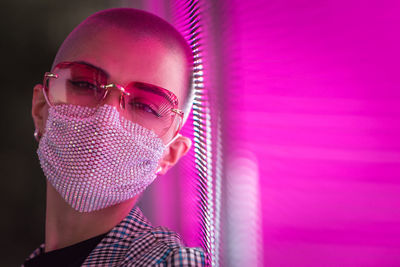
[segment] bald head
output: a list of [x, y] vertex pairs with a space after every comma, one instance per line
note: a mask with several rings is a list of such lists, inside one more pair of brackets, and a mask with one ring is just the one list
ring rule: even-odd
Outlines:
[[166, 21], [154, 15], [147, 12], [130, 8], [117, 8], [101, 11], [90, 16], [75, 28], [69, 35], [60, 47], [53, 63], [53, 67], [63, 61], [86, 61], [105, 70], [114, 74], [116, 79], [121, 78], [124, 74], [129, 76], [132, 80], [153, 83], [169, 90], [176, 94], [180, 103], [180, 108], [184, 110], [186, 119], [190, 109], [193, 95], [192, 84], [192, 75], [193, 59], [192, 50], [182, 35]]

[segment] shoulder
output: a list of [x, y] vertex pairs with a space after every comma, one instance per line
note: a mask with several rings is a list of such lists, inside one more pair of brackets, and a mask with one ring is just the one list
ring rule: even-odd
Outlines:
[[205, 266], [205, 255], [202, 249], [198, 248], [186, 247], [178, 247], [171, 251], [171, 252], [165, 260], [165, 264], [168, 266]]
[[208, 261], [205, 258], [205, 254], [201, 248], [186, 247], [183, 242], [179, 234], [165, 227], [154, 227], [141, 212], [139, 208], [134, 208], [124, 220], [111, 230], [108, 234], [92, 252], [86, 260], [83, 266], [100, 266], [97, 264], [107, 265], [104, 263], [112, 263], [118, 266], [206, 266]]
[[110, 264], [114, 266], [206, 266], [205, 254], [201, 248], [193, 247], [186, 247], [177, 233], [172, 231], [165, 227], [151, 227], [128, 235], [126, 233], [114, 231], [113, 235], [103, 239], [97, 247], [93, 250], [85, 261], [83, 266], [102, 266]]
[[147, 248], [142, 254], [139, 259], [134, 260], [136, 264], [140, 263], [144, 266], [152, 266], [150, 265], [159, 266], [205, 266], [205, 253], [200, 247], [185, 247], [182, 240], [178, 234], [165, 227], [156, 227], [151, 229], [152, 230], [147, 233], [152, 236], [152, 242], [147, 243]]

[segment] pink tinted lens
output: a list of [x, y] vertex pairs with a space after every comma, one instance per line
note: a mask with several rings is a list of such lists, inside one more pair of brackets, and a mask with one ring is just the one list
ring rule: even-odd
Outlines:
[[99, 86], [107, 83], [107, 76], [101, 71], [85, 64], [65, 62], [57, 65], [53, 71], [53, 73], [57, 75], [57, 78], [49, 78], [46, 88], [49, 101], [52, 105], [67, 104], [79, 105], [92, 107], [98, 105], [104, 95], [105, 90]]
[[165, 134], [169, 130], [175, 119], [177, 114], [171, 110], [178, 108], [178, 102], [176, 96], [167, 90], [153, 85], [138, 82], [134, 82], [125, 88], [126, 92], [130, 94], [124, 96], [124, 102], [126, 115], [130, 120], [134, 121], [147, 128], [152, 130], [160, 136]]

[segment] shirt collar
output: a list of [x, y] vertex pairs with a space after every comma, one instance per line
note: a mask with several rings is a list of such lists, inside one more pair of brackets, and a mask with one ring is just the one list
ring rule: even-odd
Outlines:
[[106, 238], [110, 238], [123, 239], [129, 236], [134, 237], [139, 235], [152, 229], [152, 225], [142, 213], [139, 207], [134, 207], [124, 219], [118, 224], [107, 234]]

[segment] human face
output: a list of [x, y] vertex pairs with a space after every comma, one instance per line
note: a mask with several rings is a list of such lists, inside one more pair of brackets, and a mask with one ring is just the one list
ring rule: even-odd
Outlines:
[[[174, 53], [160, 41], [155, 38], [146, 36], [141, 38], [130, 36], [125, 31], [111, 27], [101, 31], [95, 35], [83, 35], [79, 39], [79, 45], [76, 41], [61, 51], [62, 56], [57, 58], [58, 61], [81, 62], [85, 62], [97, 68], [102, 70], [108, 74], [108, 83], [115, 83], [123, 85], [131, 83], [132, 81], [155, 85], [162, 88], [166, 88], [177, 96], [179, 104], [183, 102], [184, 86], [187, 82], [186, 67], [184, 58]], [[117, 90], [110, 90], [103, 102], [103, 103], [115, 106], [124, 116], [123, 112], [120, 108], [120, 92]], [[177, 125], [172, 125], [169, 131], [162, 136], [160, 136], [164, 142], [168, 142], [176, 132]], [[179, 120], [174, 123], [179, 123]]]

